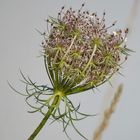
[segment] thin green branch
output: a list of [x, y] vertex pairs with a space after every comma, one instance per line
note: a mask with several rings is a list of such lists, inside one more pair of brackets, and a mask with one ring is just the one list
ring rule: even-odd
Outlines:
[[37, 135], [43, 127], [47, 121], [48, 119], [51, 115], [59, 100], [59, 96], [57, 95], [54, 99], [54, 100], [46, 115], [45, 116], [38, 126], [28, 139], [29, 140], [33, 140]]

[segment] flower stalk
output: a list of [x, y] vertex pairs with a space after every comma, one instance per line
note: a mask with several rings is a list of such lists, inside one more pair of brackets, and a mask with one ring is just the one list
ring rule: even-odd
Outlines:
[[50, 116], [51, 116], [54, 109], [57, 105], [59, 102], [59, 97], [60, 99], [59, 95], [55, 95], [57, 96], [54, 98], [54, 100], [47, 113], [38, 126], [28, 139], [29, 140], [34, 140], [34, 139], [41, 130], [46, 123]]

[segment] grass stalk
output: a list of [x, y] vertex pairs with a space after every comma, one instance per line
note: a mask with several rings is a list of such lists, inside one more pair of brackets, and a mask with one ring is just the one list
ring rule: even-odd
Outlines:
[[114, 96], [114, 98], [113, 98], [111, 103], [109, 107], [105, 110], [103, 114], [103, 118], [101, 122], [95, 131], [94, 134], [93, 140], [101, 140], [103, 133], [107, 127], [108, 127], [111, 116], [115, 110], [117, 104], [119, 100], [122, 93], [123, 87], [123, 86], [124, 85], [120, 84]]

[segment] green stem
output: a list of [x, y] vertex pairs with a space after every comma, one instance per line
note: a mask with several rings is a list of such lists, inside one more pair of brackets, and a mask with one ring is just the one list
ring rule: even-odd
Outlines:
[[54, 109], [59, 101], [59, 97], [61, 96], [57, 95], [56, 95], [52, 104], [47, 113], [38, 126], [28, 139], [29, 140], [34, 140], [34, 139], [43, 127], [47, 121], [48, 119], [51, 115]]

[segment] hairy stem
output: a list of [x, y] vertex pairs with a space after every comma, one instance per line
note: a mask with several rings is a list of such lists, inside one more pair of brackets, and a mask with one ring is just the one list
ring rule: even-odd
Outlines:
[[34, 139], [43, 127], [47, 121], [48, 119], [51, 115], [54, 109], [59, 101], [59, 95], [56, 95], [52, 104], [45, 116], [42, 120], [38, 126], [31, 135], [28, 139], [29, 140], [34, 140]]

